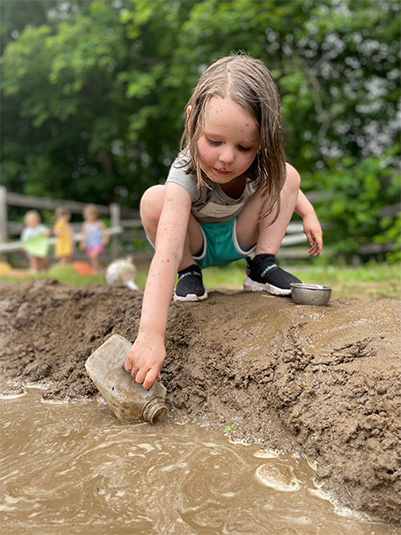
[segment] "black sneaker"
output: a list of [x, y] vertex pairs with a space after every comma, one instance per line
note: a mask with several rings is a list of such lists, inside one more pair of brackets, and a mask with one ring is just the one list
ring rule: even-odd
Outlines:
[[201, 270], [196, 263], [183, 270], [178, 272], [178, 279], [175, 290], [174, 301], [199, 301], [207, 298], [207, 293], [205, 290], [203, 283]]
[[247, 266], [246, 270], [247, 276], [244, 282], [244, 289], [248, 291], [266, 291], [274, 295], [286, 296], [291, 294], [291, 283], [301, 283], [299, 279], [282, 269], [275, 264], [275, 259], [274, 255], [268, 254], [259, 254], [254, 257], [254, 259], [246, 258], [247, 262]]

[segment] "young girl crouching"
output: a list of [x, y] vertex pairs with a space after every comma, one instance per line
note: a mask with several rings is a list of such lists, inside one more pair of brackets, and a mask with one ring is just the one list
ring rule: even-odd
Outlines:
[[168, 310], [178, 271], [174, 299], [181, 301], [203, 300], [208, 297], [202, 279], [201, 269], [208, 266], [227, 264], [243, 257], [248, 258], [244, 288], [251, 291], [266, 291], [275, 295], [290, 295], [292, 282], [300, 282], [297, 278], [277, 266], [275, 259], [294, 211], [302, 217], [305, 233], [311, 245], [309, 255], [319, 255], [322, 248], [322, 231], [314, 209], [300, 189], [300, 178], [298, 172], [286, 162], [282, 140], [280, 99], [276, 85], [267, 69], [261, 61], [246, 55], [232, 55], [216, 61], [203, 73], [187, 105], [187, 118], [182, 140], [182, 149], [171, 168], [165, 185], [153, 186], [144, 193], [141, 203], [141, 216], [146, 233], [155, 250], [145, 288], [140, 326], [137, 338], [128, 356], [125, 367], [145, 388], [150, 388], [156, 378], [160, 381], [160, 369], [166, 354], [164, 342]]

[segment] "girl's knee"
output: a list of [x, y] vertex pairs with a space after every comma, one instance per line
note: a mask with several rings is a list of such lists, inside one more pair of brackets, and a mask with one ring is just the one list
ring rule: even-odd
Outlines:
[[161, 185], [155, 185], [146, 190], [143, 195], [140, 202], [140, 207], [141, 213], [144, 212], [160, 211], [163, 205], [164, 197], [165, 186]]
[[161, 185], [155, 185], [146, 190], [143, 195], [141, 199], [140, 206], [140, 213], [142, 221], [145, 225], [150, 223], [157, 222], [160, 218], [161, 213], [163, 206], [164, 198], [165, 186]]

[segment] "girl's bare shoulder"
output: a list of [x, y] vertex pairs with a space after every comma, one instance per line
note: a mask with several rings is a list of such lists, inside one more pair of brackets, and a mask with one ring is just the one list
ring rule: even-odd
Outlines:
[[287, 161], [286, 163], [286, 170], [287, 176], [299, 177], [299, 174], [295, 167], [290, 164]]

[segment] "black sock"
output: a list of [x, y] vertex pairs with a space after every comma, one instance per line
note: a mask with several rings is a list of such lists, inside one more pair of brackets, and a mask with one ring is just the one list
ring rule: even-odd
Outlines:
[[259, 263], [265, 262], [268, 264], [274, 264], [275, 262], [275, 255], [270, 254], [266, 254], [262, 253], [263, 254], [259, 254], [255, 255], [254, 259], [252, 260], [256, 260], [256, 258]]

